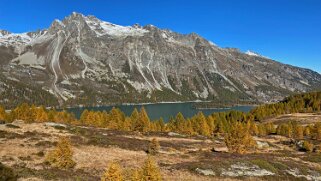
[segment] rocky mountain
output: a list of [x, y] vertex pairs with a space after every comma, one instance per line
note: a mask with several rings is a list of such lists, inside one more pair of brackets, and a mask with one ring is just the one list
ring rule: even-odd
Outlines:
[[0, 31], [0, 80], [1, 104], [9, 105], [24, 101], [49, 105], [76, 105], [80, 104], [91, 105], [127, 102], [145, 102], [207, 100], [230, 102], [234, 100], [257, 101], [265, 102], [278, 100], [294, 92], [305, 92], [321, 88], [321, 75], [311, 70], [286, 65], [251, 52], [243, 53], [237, 49], [229, 48], [221, 48], [194, 33], [184, 35], [150, 25], [143, 27], [139, 25], [127, 26], [121, 26], [103, 21], [93, 16], [86, 16], [77, 13], [73, 13], [61, 21], [56, 19], [47, 30], [19, 34], [11, 33], [5, 30]]

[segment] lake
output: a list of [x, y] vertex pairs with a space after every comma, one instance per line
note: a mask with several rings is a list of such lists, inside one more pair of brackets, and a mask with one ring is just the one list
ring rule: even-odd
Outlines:
[[155, 120], [160, 118], [161, 117], [163, 118], [165, 122], [167, 122], [171, 116], [175, 117], [177, 113], [181, 112], [184, 116], [186, 118], [192, 117], [194, 115], [201, 111], [206, 115], [209, 115], [215, 112], [222, 112], [226, 111], [235, 110], [246, 112], [248, 112], [255, 107], [251, 106], [238, 106], [229, 108], [219, 109], [211, 108], [213, 109], [195, 109], [193, 106], [194, 102], [185, 102], [183, 103], [158, 103], [154, 104], [134, 105], [124, 105], [112, 106], [90, 107], [86, 107], [72, 108], [66, 109], [69, 111], [75, 114], [77, 118], [80, 118], [81, 113], [86, 109], [90, 110], [99, 111], [109, 111], [114, 107], [120, 108], [127, 116], [130, 116], [135, 107], [139, 110], [142, 106], [146, 109], [146, 110], [151, 120]]

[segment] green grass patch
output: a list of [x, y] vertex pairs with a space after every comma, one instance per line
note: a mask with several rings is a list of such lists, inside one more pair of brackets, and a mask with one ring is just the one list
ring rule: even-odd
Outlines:
[[288, 166], [286, 164], [279, 162], [272, 162], [272, 164], [271, 162], [272, 166], [278, 170], [284, 170], [288, 169]]
[[321, 163], [321, 154], [309, 154], [305, 157], [303, 157], [303, 160], [306, 161], [317, 163]]
[[265, 169], [274, 173], [277, 173], [278, 171], [278, 169], [272, 165], [272, 164], [265, 160], [259, 159], [254, 159], [256, 160], [251, 160], [250, 162], [255, 165], [259, 166], [261, 169]]

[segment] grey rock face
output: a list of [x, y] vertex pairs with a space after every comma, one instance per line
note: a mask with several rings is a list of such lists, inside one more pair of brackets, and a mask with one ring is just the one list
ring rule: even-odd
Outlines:
[[276, 174], [272, 172], [265, 169], [262, 169], [256, 165], [251, 165], [243, 163], [237, 163], [232, 165], [231, 166], [231, 167], [226, 170], [224, 169], [222, 169], [222, 173], [221, 174], [222, 176], [237, 177], [243, 176], [258, 177], [265, 176], [274, 175]]
[[55, 20], [47, 30], [21, 34], [14, 34], [4, 31], [0, 31], [0, 65], [4, 76], [29, 85], [34, 85], [48, 91], [62, 103], [71, 104], [97, 104], [127, 102], [171, 101], [182, 100], [210, 100], [225, 101], [238, 100], [273, 101], [278, 100], [293, 92], [304, 92], [321, 88], [321, 75], [311, 70], [290, 66], [274, 61], [251, 52], [243, 53], [235, 49], [221, 48], [206, 40], [195, 33], [184, 35], [167, 30], [163, 30], [151, 25], [143, 26], [137, 25], [125, 27], [102, 21], [93, 16], [85, 16], [76, 12], [61, 21]]

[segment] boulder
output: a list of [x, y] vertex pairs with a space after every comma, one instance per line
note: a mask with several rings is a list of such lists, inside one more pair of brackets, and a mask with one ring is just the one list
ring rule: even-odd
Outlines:
[[266, 142], [260, 141], [256, 141], [257, 145], [257, 148], [260, 149], [264, 149], [269, 147], [269, 144]]
[[44, 126], [57, 127], [62, 127], [66, 128], [67, 126], [64, 124], [49, 122], [48, 122], [44, 124], [46, 125]]
[[215, 172], [213, 170], [209, 169], [204, 169], [196, 168], [195, 171], [200, 174], [207, 176], [215, 176]]
[[226, 146], [214, 146], [212, 149], [213, 152], [227, 152], [225, 153], [229, 152], [228, 147]]

